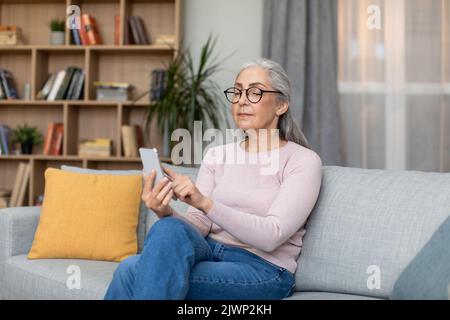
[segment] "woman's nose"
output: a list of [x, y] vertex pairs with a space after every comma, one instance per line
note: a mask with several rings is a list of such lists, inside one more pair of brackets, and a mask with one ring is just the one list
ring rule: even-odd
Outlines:
[[249, 103], [247, 96], [245, 91], [243, 91], [240, 97], [238, 102], [240, 106], [241, 105], [248, 105]]

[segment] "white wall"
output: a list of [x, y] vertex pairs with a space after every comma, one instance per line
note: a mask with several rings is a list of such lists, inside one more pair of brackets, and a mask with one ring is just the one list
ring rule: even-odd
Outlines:
[[262, 53], [262, 31], [263, 9], [263, 0], [184, 0], [182, 32], [185, 47], [189, 47], [194, 58], [194, 61], [198, 61], [201, 47], [206, 41], [211, 31], [218, 38], [216, 52], [222, 57], [233, 55], [227, 59], [223, 65], [223, 70], [219, 73], [215, 79], [224, 90], [232, 85], [237, 72], [242, 64], [260, 57]]

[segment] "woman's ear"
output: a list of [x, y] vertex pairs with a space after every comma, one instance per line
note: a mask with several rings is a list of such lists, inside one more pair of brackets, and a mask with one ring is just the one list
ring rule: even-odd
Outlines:
[[279, 105], [277, 112], [276, 110], [276, 115], [279, 116], [280, 116], [286, 112], [287, 112], [287, 111], [289, 107], [289, 103], [287, 102], [282, 103], [280, 106]]

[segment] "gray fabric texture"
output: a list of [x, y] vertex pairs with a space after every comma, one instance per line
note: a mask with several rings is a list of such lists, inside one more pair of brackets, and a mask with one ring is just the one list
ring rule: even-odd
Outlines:
[[380, 300], [377, 298], [371, 297], [358, 295], [354, 295], [338, 293], [326, 292], [296, 292], [284, 300]]
[[342, 164], [338, 103], [339, 99], [337, 85], [337, 2], [333, 0], [265, 0], [264, 6], [263, 39], [263, 56], [279, 63], [285, 68], [291, 81], [292, 87], [291, 111], [297, 124], [303, 131], [311, 146], [320, 155], [324, 165], [338, 165]]
[[30, 250], [39, 219], [40, 211], [40, 207], [11, 207], [11, 208], [0, 209], [0, 300], [4, 295], [5, 288], [2, 283], [5, 278], [4, 268], [6, 260], [13, 256], [26, 253]]
[[[435, 231], [449, 215], [450, 201], [450, 174], [407, 171], [370, 170], [335, 167], [324, 167], [322, 186], [319, 198], [306, 226], [306, 233], [296, 275], [296, 291], [317, 291], [334, 292], [388, 298], [397, 279], [401, 272], [431, 237]], [[368, 286], [369, 277], [377, 275], [379, 271], [380, 287]], [[373, 271], [371, 266], [379, 267], [378, 271]]]
[[400, 299], [405, 300], [445, 300], [450, 299], [450, 216], [446, 220], [433, 235], [431, 239], [407, 267], [402, 272], [395, 284], [390, 298], [396, 300]]
[[[7, 276], [2, 280], [2, 284], [5, 288], [4, 299], [31, 299], [54, 300], [103, 299], [114, 272], [119, 264], [114, 262], [71, 259], [50, 259], [28, 260], [26, 255], [19, 255], [8, 259], [5, 265], [5, 269]], [[66, 284], [73, 284], [70, 277], [75, 275], [73, 266], [79, 267], [80, 283], [80, 288], [72, 288]]]

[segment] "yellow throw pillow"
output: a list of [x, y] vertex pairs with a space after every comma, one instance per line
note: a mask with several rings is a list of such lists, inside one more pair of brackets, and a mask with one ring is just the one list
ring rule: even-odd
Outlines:
[[48, 168], [45, 172], [45, 190], [40, 219], [31, 250], [28, 255], [28, 259], [55, 258], [66, 258], [113, 261], [119, 262], [137, 252], [137, 237], [136, 233], [142, 189], [142, 177], [138, 175], [121, 176], [117, 175], [102, 175], [71, 172], [53, 168]]

